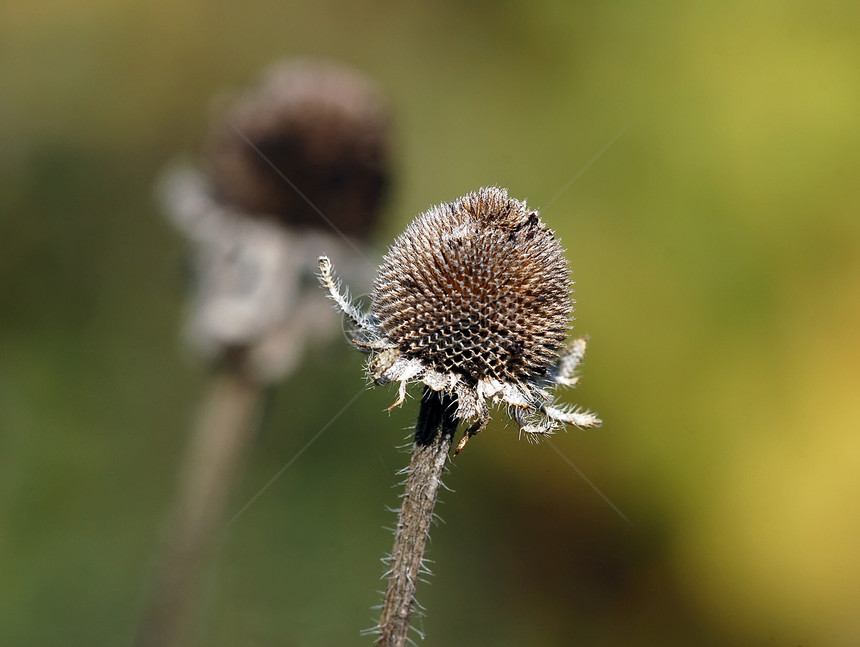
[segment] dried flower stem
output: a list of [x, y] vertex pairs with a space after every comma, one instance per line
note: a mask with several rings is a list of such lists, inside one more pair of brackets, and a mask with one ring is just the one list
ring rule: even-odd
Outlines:
[[210, 391], [201, 406], [182, 470], [178, 492], [164, 548], [156, 568], [154, 585], [150, 592], [135, 644], [139, 647], [178, 647], [192, 644], [197, 615], [201, 582], [214, 554], [218, 541], [228, 499], [256, 430], [261, 390], [259, 383], [245, 373], [239, 361], [215, 375]]
[[367, 354], [366, 375], [377, 385], [399, 382], [398, 397], [389, 409], [404, 404], [409, 384], [419, 382], [425, 386], [403, 503], [400, 512], [385, 601], [378, 627], [377, 646], [401, 646], [405, 644], [428, 532], [444, 467], [458, 421], [468, 425], [456, 452], [490, 421], [490, 404], [505, 405], [522, 433], [532, 440], [547, 436], [568, 424], [584, 428], [600, 427], [600, 418], [581, 408], [558, 404], [551, 391], [557, 386], [574, 386], [578, 381], [576, 370], [585, 353], [586, 339], [577, 339], [565, 346], [572, 314], [570, 270], [558, 237], [525, 203], [509, 198], [506, 189], [487, 187], [452, 202], [439, 204], [417, 217], [392, 244], [376, 274], [369, 313], [364, 313], [353, 303], [334, 274], [329, 258], [319, 257], [320, 282], [334, 302], [355, 325], [351, 343]]
[[417, 583], [420, 577], [423, 557], [439, 489], [458, 421], [455, 416], [457, 409], [455, 396], [441, 394], [425, 387], [418, 418], [413, 449], [391, 557], [389, 579], [378, 626], [379, 635], [375, 645], [382, 647], [402, 647], [406, 642], [414, 602]]

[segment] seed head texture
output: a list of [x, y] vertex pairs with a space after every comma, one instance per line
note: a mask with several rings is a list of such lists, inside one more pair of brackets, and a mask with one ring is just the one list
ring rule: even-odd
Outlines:
[[543, 381], [566, 337], [571, 311], [569, 270], [560, 245], [548, 228], [523, 203], [511, 200], [501, 190], [487, 190], [432, 209], [410, 225], [389, 250], [375, 280], [372, 309], [384, 334], [408, 357], [414, 357], [438, 371], [456, 373], [474, 387], [484, 377], [505, 381]]

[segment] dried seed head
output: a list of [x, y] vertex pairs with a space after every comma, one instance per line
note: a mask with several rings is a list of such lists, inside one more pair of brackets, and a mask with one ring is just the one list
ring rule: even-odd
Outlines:
[[210, 139], [210, 161], [217, 199], [246, 213], [275, 216], [292, 227], [328, 228], [328, 224], [318, 213], [322, 212], [343, 234], [366, 237], [375, 226], [389, 181], [389, 153], [390, 121], [388, 107], [374, 86], [358, 73], [333, 63], [307, 59], [280, 63], [270, 69], [259, 85], [238, 96], [214, 122]]
[[378, 321], [378, 326], [405, 356], [418, 359], [442, 373], [457, 373], [473, 386], [486, 377], [509, 382], [535, 382], [545, 380], [567, 335], [572, 310], [570, 273], [561, 246], [553, 233], [525, 203], [509, 198], [504, 189], [486, 188], [454, 202], [433, 207], [413, 222], [391, 247], [375, 279], [372, 310]]
[[471, 422], [457, 448], [458, 452], [490, 419], [489, 401], [504, 405], [529, 439], [550, 434], [566, 423], [589, 429], [601, 425], [599, 417], [581, 408], [555, 404], [549, 389], [557, 385], [573, 386], [579, 382], [575, 372], [585, 354], [586, 339], [575, 339], [563, 349], [572, 313], [570, 273], [562, 249], [553, 232], [522, 202], [509, 198], [504, 189], [490, 187], [428, 210], [414, 221], [390, 248], [375, 279], [370, 313], [363, 313], [342, 289], [328, 257], [319, 258], [320, 281], [339, 308], [355, 323], [354, 346], [372, 355], [367, 361], [367, 375], [378, 384], [399, 381], [398, 397], [392, 408], [405, 402], [408, 384], [421, 381], [429, 391], [449, 396], [455, 419]]
[[219, 103], [221, 108], [211, 127], [207, 174], [182, 166], [169, 169], [159, 183], [159, 196], [169, 220], [188, 238], [193, 250], [193, 281], [186, 336], [192, 348], [207, 359], [218, 362], [238, 348], [258, 379], [273, 382], [292, 370], [310, 342], [339, 330], [329, 307], [307, 281], [315, 269], [317, 250], [325, 249], [366, 285], [371, 282], [361, 240], [343, 240], [344, 235], [365, 239], [380, 216], [381, 199], [388, 180], [388, 108], [372, 83], [357, 73], [329, 62], [297, 60], [277, 64], [264, 74], [259, 85]]

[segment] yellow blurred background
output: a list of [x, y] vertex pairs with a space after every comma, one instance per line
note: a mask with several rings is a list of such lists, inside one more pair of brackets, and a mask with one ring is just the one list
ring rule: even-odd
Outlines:
[[[582, 386], [562, 398], [596, 409], [606, 422], [601, 430], [560, 434], [552, 443], [630, 520], [629, 524], [549, 445], [529, 445], [498, 419], [454, 461], [429, 551], [434, 577], [418, 590], [428, 645], [860, 645], [860, 128], [860, 4], [848, 2], [525, 2], [419, 3], [130, 1], [4, 1], [0, 19], [0, 645], [113, 645], [130, 643], [165, 520], [187, 431], [207, 375], [179, 346], [182, 243], [159, 216], [152, 200], [153, 181], [167, 162], [199, 152], [212, 97], [249, 81], [275, 59], [317, 54], [358, 67], [375, 79], [394, 104], [398, 137], [396, 190], [378, 241], [379, 253], [415, 214], [483, 185], [498, 184], [530, 203], [561, 236], [575, 270], [578, 332], [591, 338]], [[358, 631], [372, 625], [394, 506], [414, 404], [385, 415], [392, 391], [368, 390], [230, 527], [207, 588], [201, 645], [369, 645]], [[362, 388], [361, 357], [341, 342], [312, 350], [301, 370], [276, 390], [234, 507], [238, 511]]]

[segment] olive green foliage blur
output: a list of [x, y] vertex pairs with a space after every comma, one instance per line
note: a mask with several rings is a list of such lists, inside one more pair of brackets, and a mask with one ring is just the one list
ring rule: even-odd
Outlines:
[[[562, 237], [576, 278], [577, 333], [591, 336], [581, 387], [563, 399], [589, 404], [606, 422], [601, 430], [562, 433], [552, 441], [576, 470], [547, 445], [529, 445], [497, 421], [455, 459], [430, 547], [434, 577], [419, 590], [428, 645], [848, 645], [860, 643], [856, 612], [860, 598], [860, 433], [860, 220], [857, 199], [860, 162], [860, 4], [846, 2], [470, 3], [75, 2], [6, 0], [0, 7], [0, 489], [0, 641], [5, 645], [124, 645], [130, 641], [165, 520], [190, 422], [206, 384], [206, 372], [180, 347], [178, 328], [184, 303], [181, 241], [157, 213], [152, 182], [167, 161], [199, 153], [211, 98], [254, 77], [274, 59], [314, 53], [357, 66], [376, 80], [395, 105], [398, 139], [397, 187], [378, 241], [379, 254], [410, 219], [431, 205], [493, 183], [533, 206]], [[372, 625], [394, 518], [396, 472], [408, 461], [401, 447], [416, 414], [415, 400], [387, 415], [391, 390], [365, 391], [342, 416], [330, 420], [364, 386], [359, 355], [339, 343], [311, 350], [303, 367], [272, 394], [261, 433], [232, 510], [238, 510], [321, 429], [323, 433], [227, 530], [216, 569], [208, 579], [201, 645], [369, 645], [357, 632]], [[629, 526], [578, 473], [578, 469], [632, 521]], [[596, 153], [625, 127], [624, 134], [591, 163]]]

